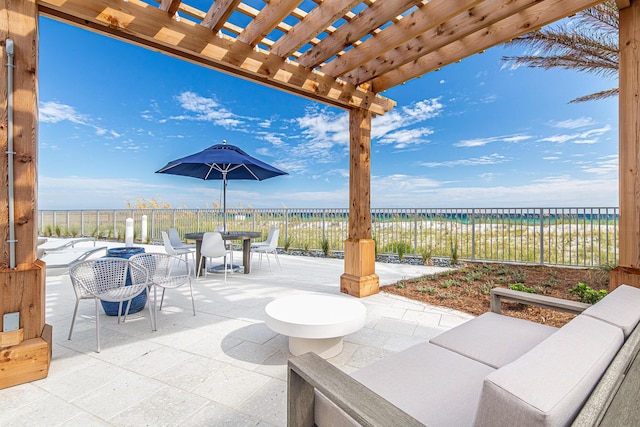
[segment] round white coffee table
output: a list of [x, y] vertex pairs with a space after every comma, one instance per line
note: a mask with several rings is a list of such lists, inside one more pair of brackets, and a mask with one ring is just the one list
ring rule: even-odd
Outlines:
[[342, 351], [344, 336], [357, 331], [364, 326], [366, 318], [366, 307], [354, 297], [326, 295], [313, 295], [297, 295], [278, 298], [268, 304], [265, 308], [267, 326], [276, 332], [289, 336], [289, 351], [296, 356], [311, 351], [324, 358], [334, 357]]

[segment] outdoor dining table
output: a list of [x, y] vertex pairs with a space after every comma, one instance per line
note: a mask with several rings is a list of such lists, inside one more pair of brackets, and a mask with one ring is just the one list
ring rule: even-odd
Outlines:
[[[262, 232], [244, 231], [234, 231], [230, 232], [221, 232], [223, 240], [227, 241], [229, 240], [234, 241], [243, 240], [243, 260], [244, 274], [248, 274], [250, 272], [251, 252], [251, 240], [262, 236]], [[201, 257], [201, 249], [204, 232], [198, 232], [196, 233], [185, 233], [184, 238], [188, 240], [195, 240], [196, 244], [196, 269]], [[202, 271], [198, 271], [197, 274], [199, 277], [202, 273]], [[203, 264], [203, 270], [205, 267]]]

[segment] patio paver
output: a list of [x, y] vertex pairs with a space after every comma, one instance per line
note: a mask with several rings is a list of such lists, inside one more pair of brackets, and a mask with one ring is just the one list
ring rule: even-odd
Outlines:
[[[264, 306], [277, 297], [303, 293], [339, 294], [339, 278], [343, 271], [343, 260], [280, 255], [282, 269], [254, 268], [250, 275], [234, 274], [224, 284], [222, 275], [212, 275], [194, 282], [197, 316], [192, 315], [188, 287], [167, 291], [164, 306], [158, 317], [158, 330], [152, 333], [146, 309], [130, 317], [125, 324], [117, 324], [116, 318], [104, 316], [101, 320], [101, 353], [95, 353], [94, 301], [81, 301], [72, 339], [66, 340], [75, 299], [68, 274], [53, 273], [47, 276], [47, 322], [54, 327], [52, 359], [49, 376], [45, 379], [0, 390], [0, 418], [3, 426], [137, 426], [141, 425], [234, 426], [286, 426], [286, 361], [289, 356], [287, 337], [274, 333], [264, 323]], [[463, 313], [419, 303], [394, 295], [381, 293], [361, 299], [367, 308], [367, 323], [361, 330], [345, 337], [343, 352], [328, 361], [347, 372], [351, 372], [372, 363], [388, 354], [424, 341], [473, 317]], [[400, 264], [376, 264], [382, 285], [433, 272], [438, 268]], [[145, 246], [147, 251], [163, 252], [162, 246]]]

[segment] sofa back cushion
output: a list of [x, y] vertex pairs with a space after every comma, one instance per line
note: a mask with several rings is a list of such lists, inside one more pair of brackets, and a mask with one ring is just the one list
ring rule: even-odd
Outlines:
[[430, 342], [492, 367], [499, 368], [514, 361], [553, 334], [558, 328], [525, 320], [502, 315], [491, 312], [487, 312], [431, 339]]
[[624, 339], [621, 329], [591, 317], [580, 315], [517, 360], [488, 375], [484, 382], [475, 422], [475, 426], [515, 426], [524, 427], [561, 426], [568, 425], [575, 417], [622, 344]]
[[584, 315], [596, 318], [621, 328], [624, 332], [625, 338], [628, 337], [640, 320], [640, 289], [626, 285], [621, 285], [601, 300], [583, 312]]

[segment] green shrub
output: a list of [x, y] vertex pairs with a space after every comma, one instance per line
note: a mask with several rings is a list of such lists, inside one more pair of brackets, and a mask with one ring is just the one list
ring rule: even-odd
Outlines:
[[461, 286], [460, 282], [454, 279], [450, 279], [446, 280], [441, 283], [441, 287], [446, 288], [448, 288], [452, 286], [457, 286], [455, 287]]
[[422, 249], [421, 254], [422, 259], [424, 264], [426, 265], [430, 265], [431, 263], [432, 253], [433, 251], [431, 245], [427, 247]]
[[458, 248], [457, 241], [456, 243], [452, 243], [451, 248], [451, 264], [453, 265], [457, 265], [459, 260], [458, 259]]
[[330, 243], [328, 239], [324, 238], [321, 242], [321, 247], [323, 252], [325, 256], [329, 257], [331, 256], [331, 252]]
[[594, 304], [603, 298], [607, 295], [607, 291], [605, 290], [596, 291], [584, 283], [580, 282], [575, 286], [573, 288], [569, 289], [569, 293], [578, 297], [581, 302], [589, 304]]
[[536, 293], [534, 289], [528, 287], [521, 283], [517, 283], [509, 285], [509, 289], [522, 292], [531, 293]]
[[435, 287], [431, 286], [421, 286], [416, 288], [417, 291], [423, 293], [435, 294], [437, 292]]
[[291, 244], [291, 238], [289, 237], [287, 237], [284, 242], [283, 250], [286, 252], [288, 252], [290, 250]]
[[517, 283], [525, 283], [527, 274], [525, 270], [521, 269], [517, 269], [511, 273], [512, 280]]

